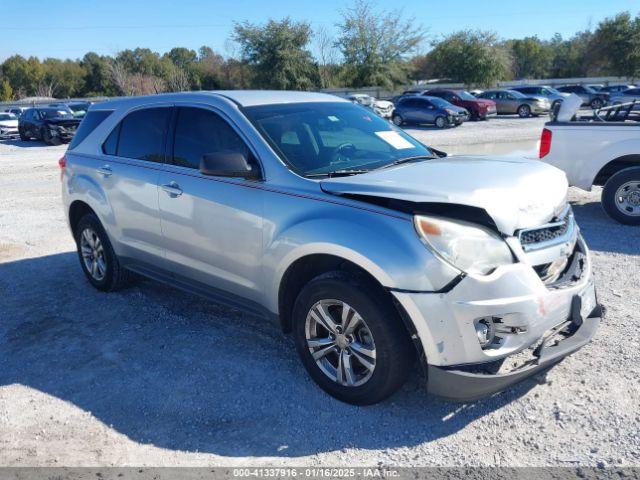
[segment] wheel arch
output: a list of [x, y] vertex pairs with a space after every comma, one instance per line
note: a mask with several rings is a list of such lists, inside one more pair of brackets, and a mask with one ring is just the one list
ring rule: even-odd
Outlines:
[[343, 256], [331, 253], [311, 253], [302, 256], [290, 263], [280, 278], [278, 290], [278, 312], [281, 326], [284, 332], [291, 332], [292, 320], [291, 316], [296, 298], [301, 290], [309, 281], [318, 276], [333, 271], [340, 271], [353, 276], [366, 283], [383, 294], [389, 294], [381, 281], [363, 267]]
[[93, 214], [98, 216], [95, 210], [87, 203], [81, 200], [74, 200], [70, 205], [68, 211], [68, 217], [70, 229], [74, 234], [79, 221], [84, 215], [89, 214]]
[[640, 166], [640, 154], [627, 154], [610, 161], [603, 166], [594, 177], [593, 184], [603, 186], [607, 181], [607, 180], [620, 171], [630, 167]]

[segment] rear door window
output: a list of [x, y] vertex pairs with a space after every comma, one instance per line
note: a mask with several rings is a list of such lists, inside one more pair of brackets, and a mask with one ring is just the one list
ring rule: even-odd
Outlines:
[[167, 129], [172, 109], [168, 107], [148, 108], [132, 112], [123, 119], [119, 126], [120, 131], [115, 155], [122, 157], [160, 163], [164, 161], [164, 146]]
[[69, 150], [73, 149], [77, 146], [107, 118], [113, 111], [100, 110], [88, 112], [81, 122], [80, 125], [69, 146]]

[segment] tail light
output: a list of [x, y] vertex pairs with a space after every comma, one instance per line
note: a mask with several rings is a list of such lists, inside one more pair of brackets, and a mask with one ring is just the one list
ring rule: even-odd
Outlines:
[[67, 162], [66, 155], [64, 155], [58, 160], [58, 164], [60, 168], [60, 177], [61, 181], [62, 181]]
[[551, 146], [552, 140], [552, 133], [549, 129], [544, 128], [542, 132], [539, 151], [539, 158], [541, 159], [550, 153]]

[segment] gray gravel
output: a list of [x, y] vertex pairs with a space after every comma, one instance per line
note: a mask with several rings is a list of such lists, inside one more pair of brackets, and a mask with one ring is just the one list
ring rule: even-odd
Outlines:
[[[598, 193], [570, 192], [577, 218], [592, 249], [601, 300], [609, 315], [592, 343], [547, 373], [490, 399], [466, 405], [446, 403], [427, 396], [418, 371], [395, 397], [374, 407], [358, 408], [335, 402], [312, 383], [298, 361], [291, 340], [263, 321], [150, 281], [142, 281], [123, 292], [106, 294], [93, 290], [82, 275], [60, 205], [57, 161], [65, 147], [47, 147], [35, 142], [0, 142], [0, 360], [0, 465], [23, 466], [109, 466], [244, 465], [261, 464], [288, 465], [421, 466], [425, 465], [576, 466], [627, 466], [640, 464], [640, 363], [638, 323], [640, 280], [640, 229], [617, 225], [602, 214]], [[419, 131], [439, 147], [449, 143], [472, 144], [483, 135], [530, 142], [538, 137], [542, 119], [508, 119], [470, 124], [445, 132]], [[513, 137], [514, 120], [525, 132]]]

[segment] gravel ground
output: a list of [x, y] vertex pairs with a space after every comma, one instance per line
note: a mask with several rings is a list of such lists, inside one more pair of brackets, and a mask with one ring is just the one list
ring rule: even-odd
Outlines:
[[[605, 216], [599, 204], [599, 193], [571, 192], [576, 215], [594, 255], [600, 299], [609, 311], [594, 341], [538, 379], [528, 381], [490, 399], [464, 405], [443, 402], [428, 396], [417, 370], [401, 392], [379, 405], [359, 409], [333, 400], [313, 384], [298, 361], [291, 340], [263, 321], [150, 281], [142, 281], [123, 292], [106, 294], [93, 290], [82, 275], [60, 203], [57, 161], [65, 148], [18, 142], [0, 142], [0, 359], [0, 466], [159, 466], [250, 465], [453, 466], [476, 465], [521, 466], [628, 466], [640, 464], [640, 365], [638, 315], [640, 308], [640, 229], [616, 225]], [[424, 129], [411, 131], [436, 146], [467, 144], [469, 151], [486, 151], [479, 141], [535, 142], [544, 119], [498, 119], [440, 132]]]

